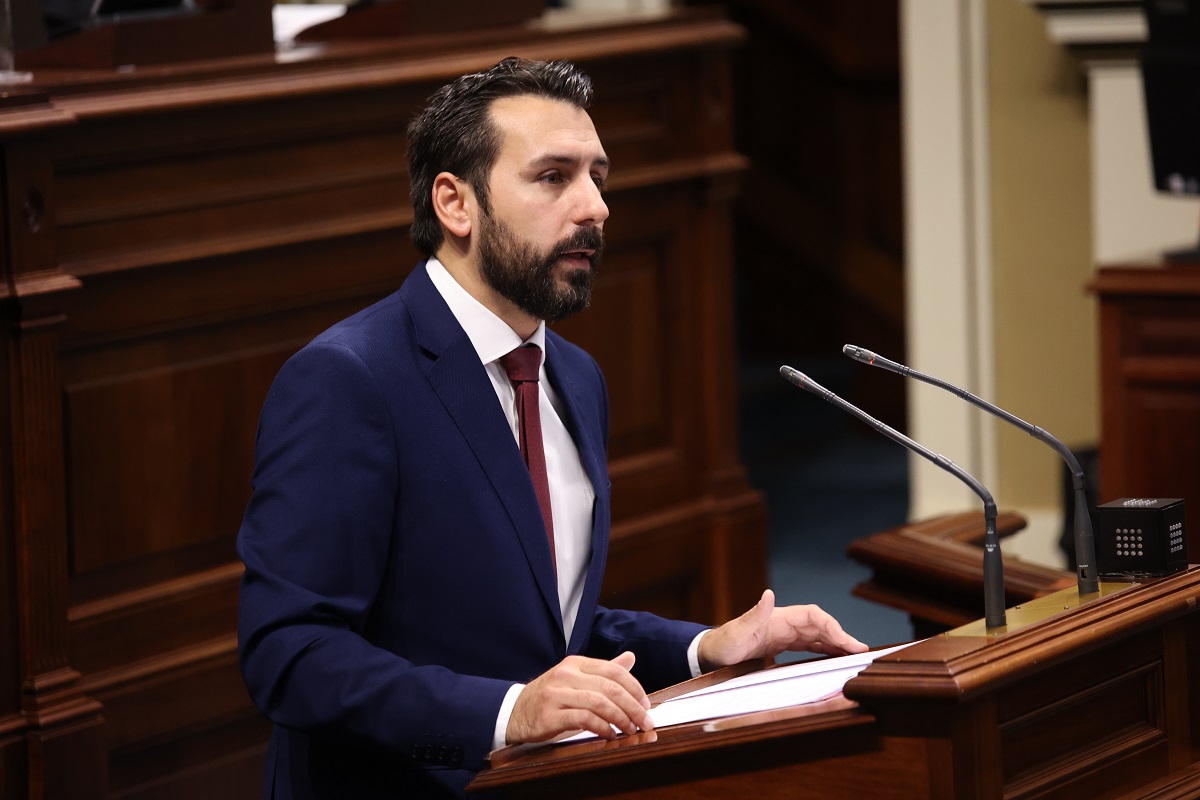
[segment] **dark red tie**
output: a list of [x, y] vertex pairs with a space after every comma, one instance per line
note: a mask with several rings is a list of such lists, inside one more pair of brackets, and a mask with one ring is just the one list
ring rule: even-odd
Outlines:
[[532, 344], [519, 347], [499, 359], [514, 387], [517, 407], [520, 449], [529, 470], [539, 503], [549, 542], [552, 559], [554, 558], [554, 531], [551, 504], [540, 417], [538, 380], [541, 361], [541, 349]]

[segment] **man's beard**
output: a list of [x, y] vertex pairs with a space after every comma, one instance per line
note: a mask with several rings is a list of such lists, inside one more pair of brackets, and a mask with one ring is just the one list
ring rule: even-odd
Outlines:
[[[588, 306], [595, 274], [599, 266], [604, 245], [603, 230], [593, 227], [581, 227], [571, 236], [557, 243], [548, 254], [539, 253], [533, 245], [520, 239], [501, 221], [486, 213], [482, 215], [479, 240], [479, 256], [482, 275], [489, 286], [533, 318], [553, 322], [565, 319], [578, 313]], [[590, 258], [590, 268], [572, 269], [565, 275], [567, 286], [560, 286], [555, 277], [556, 263], [567, 253], [583, 249], [595, 251]]]

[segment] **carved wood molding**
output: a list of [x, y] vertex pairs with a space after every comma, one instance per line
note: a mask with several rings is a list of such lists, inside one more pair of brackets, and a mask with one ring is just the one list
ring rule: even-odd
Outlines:
[[[847, 556], [872, 568], [872, 578], [857, 585], [853, 591], [856, 596], [905, 611], [912, 617], [918, 636], [966, 624], [983, 613], [983, 576], [981, 543], [984, 535], [984, 520], [981, 512], [965, 512], [910, 523], [856, 540], [848, 549]], [[1073, 573], [1020, 560], [1010, 556], [1005, 559], [1004, 567], [1006, 604], [1020, 603], [1074, 584]], [[1002, 538], [1016, 533], [1026, 526], [1025, 518], [1014, 512], [1001, 512], [997, 519], [997, 531]]]

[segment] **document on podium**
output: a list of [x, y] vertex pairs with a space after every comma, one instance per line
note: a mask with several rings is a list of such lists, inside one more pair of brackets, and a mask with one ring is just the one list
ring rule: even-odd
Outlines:
[[[860, 654], [798, 662], [752, 673], [675, 697], [652, 708], [649, 714], [656, 728], [690, 722], [782, 708], [820, 701], [837, 695], [849, 679], [855, 676], [877, 658], [910, 647], [914, 642]], [[561, 741], [577, 741], [596, 737], [594, 733], [584, 732]]]

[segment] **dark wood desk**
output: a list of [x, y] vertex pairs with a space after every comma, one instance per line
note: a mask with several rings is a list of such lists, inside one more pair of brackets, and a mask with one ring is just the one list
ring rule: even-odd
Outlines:
[[1073, 588], [1009, 610], [1009, 628], [987, 634], [981, 620], [879, 659], [846, 685], [845, 696], [818, 704], [676, 726], [615, 740], [505, 749], [471, 787], [511, 798], [656, 798], [747, 797], [851, 800], [884, 797], [894, 800], [988, 798], [1014, 800], [1091, 798], [1181, 800], [1200, 795], [1200, 566], [1143, 585], [1108, 584], [1081, 604]]
[[0, 95], [4, 214], [0, 252], [0, 439], [0, 796], [31, 798], [257, 798], [267, 726], [249, 702], [236, 668], [235, 618], [240, 567], [232, 545], [247, 498], [257, 415], [272, 378], [284, 360], [318, 331], [397, 288], [418, 259], [405, 234], [410, 221], [404, 130], [410, 115], [438, 85], [509, 55], [577, 60], [598, 86], [594, 118], [612, 161], [608, 257], [590, 310], [560, 331], [594, 353], [607, 373], [612, 409], [610, 452], [614, 524], [604, 602], [703, 621], [720, 622], [753, 603], [765, 582], [765, 515], [760, 495], [748, 487], [736, 448], [729, 207], [746, 161], [733, 150], [728, 61], [743, 32], [715, 14], [682, 12], [637, 23], [549, 28], [543, 25], [410, 39], [308, 46], [280, 54], [110, 71], [37, 70], [31, 87]]

